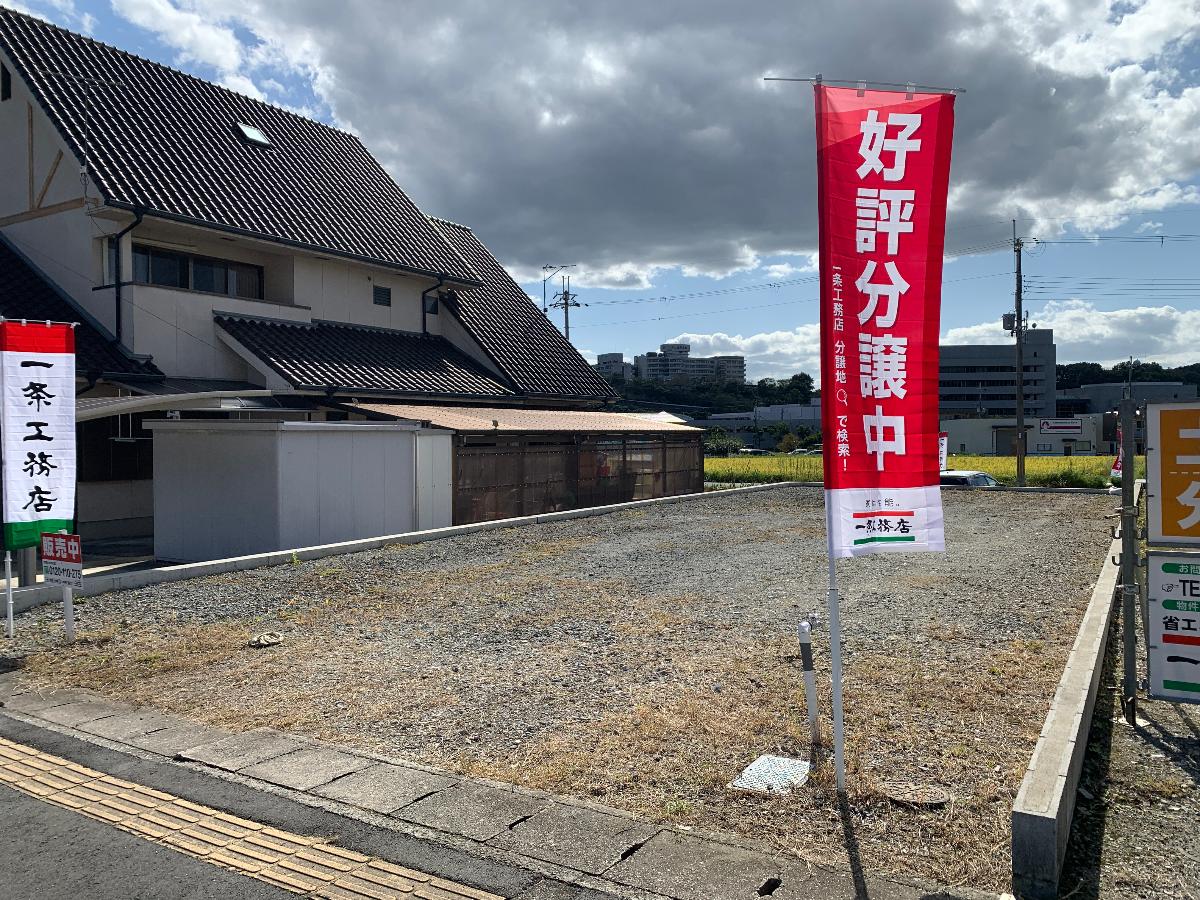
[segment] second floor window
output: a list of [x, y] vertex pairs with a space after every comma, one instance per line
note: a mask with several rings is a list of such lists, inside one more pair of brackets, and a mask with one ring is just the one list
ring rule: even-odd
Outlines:
[[254, 300], [263, 300], [263, 271], [261, 267], [249, 264], [182, 253], [134, 243], [132, 281], [140, 283], [186, 289]]

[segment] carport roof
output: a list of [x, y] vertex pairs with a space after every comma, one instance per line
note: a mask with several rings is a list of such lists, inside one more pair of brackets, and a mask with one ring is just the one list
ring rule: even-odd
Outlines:
[[550, 433], [699, 433], [700, 429], [625, 413], [515, 408], [428, 406], [415, 404], [357, 404], [352, 408], [374, 414], [427, 422], [437, 427], [461, 432], [486, 433], [504, 432], [517, 433], [539, 432]]

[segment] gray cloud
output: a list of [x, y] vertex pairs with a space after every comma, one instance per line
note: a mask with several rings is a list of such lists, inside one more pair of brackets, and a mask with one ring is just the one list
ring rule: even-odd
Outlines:
[[[753, 267], [761, 257], [814, 250], [816, 222], [811, 94], [806, 85], [763, 83], [764, 74], [810, 74], [919, 81], [967, 88], [958, 102], [950, 247], [982, 245], [1004, 237], [1003, 220], [1016, 213], [1040, 218], [1043, 232], [1071, 214], [1088, 227], [1110, 227], [1128, 215], [1197, 199], [1186, 185], [1200, 169], [1200, 89], [1176, 82], [1175, 66], [1197, 37], [1200, 6], [1195, 0], [1112, 4], [1059, 1], [1005, 6], [979, 0], [857, 3], [840, 6], [770, 2], [741, 5], [716, 0], [586, 3], [575, 0], [524, 0], [512, 3], [355, 0], [331, 5], [327, 0], [172, 0], [175, 6], [199, 13], [197, 30], [236, 24], [263, 42], [242, 52], [245, 78], [269, 63], [301, 71], [339, 122], [356, 130], [418, 203], [429, 211], [471, 224], [517, 272], [533, 272], [547, 260], [580, 263], [579, 284], [642, 286], [665, 267], [715, 274]], [[172, 44], [196, 60], [208, 41], [175, 33]], [[169, 0], [117, 0], [116, 8], [147, 12]], [[228, 74], [228, 52], [212, 63]]]

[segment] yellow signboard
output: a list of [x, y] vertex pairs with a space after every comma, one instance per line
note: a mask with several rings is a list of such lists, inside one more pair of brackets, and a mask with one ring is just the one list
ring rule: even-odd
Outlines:
[[1153, 544], [1200, 545], [1200, 403], [1173, 403], [1169, 404], [1149, 404], [1147, 411], [1147, 456], [1149, 541]]

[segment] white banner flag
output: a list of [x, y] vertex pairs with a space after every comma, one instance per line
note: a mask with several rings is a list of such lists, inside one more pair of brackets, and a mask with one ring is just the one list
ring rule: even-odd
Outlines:
[[3, 515], [5, 550], [38, 546], [42, 532], [73, 531], [76, 473], [74, 329], [70, 324], [23, 323], [9, 320], [0, 323], [0, 440], [3, 456]]

